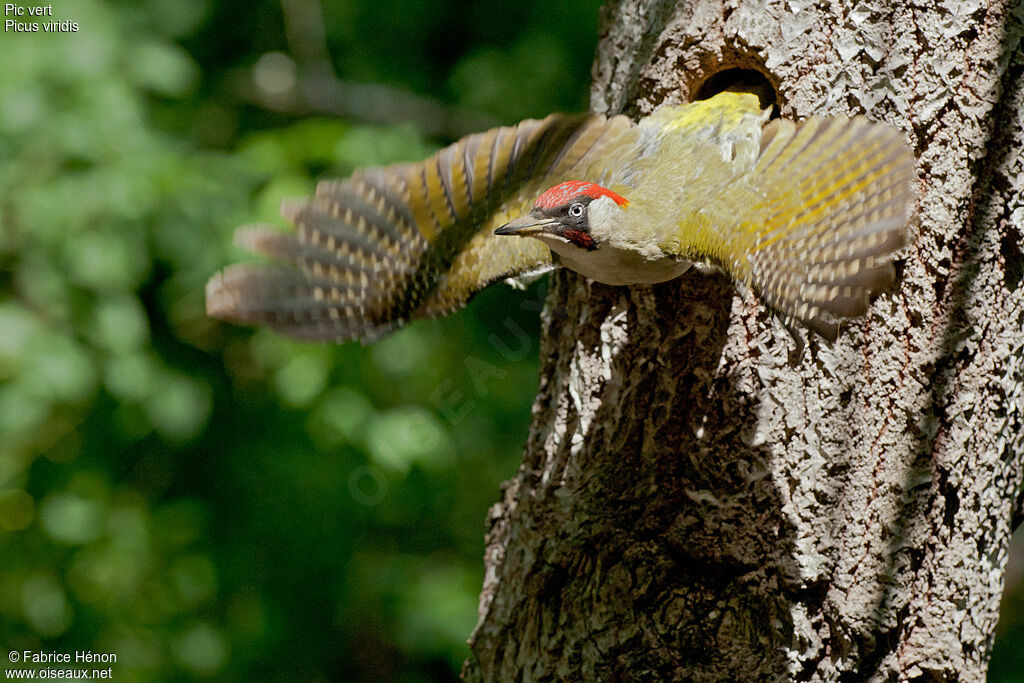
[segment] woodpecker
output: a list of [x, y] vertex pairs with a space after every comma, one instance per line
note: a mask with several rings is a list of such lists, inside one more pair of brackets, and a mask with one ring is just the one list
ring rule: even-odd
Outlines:
[[208, 281], [207, 313], [233, 322], [265, 324], [282, 333], [303, 339], [370, 342], [413, 319], [439, 317], [462, 307], [477, 292], [494, 282], [534, 277], [560, 266], [609, 285], [646, 285], [675, 279], [696, 263], [723, 270], [788, 322], [795, 319], [828, 340], [837, 338], [840, 320], [865, 314], [872, 297], [893, 283], [892, 254], [907, 243], [915, 178], [913, 153], [896, 129], [858, 117], [814, 117], [798, 122], [768, 118], [754, 95], [726, 92], [689, 105], [665, 106], [636, 123], [625, 117], [555, 115], [467, 136], [423, 161], [358, 170], [347, 179], [319, 182], [314, 197], [285, 203], [281, 213], [296, 227], [292, 233], [261, 225], [237, 230], [235, 242], [273, 262], [231, 265]]

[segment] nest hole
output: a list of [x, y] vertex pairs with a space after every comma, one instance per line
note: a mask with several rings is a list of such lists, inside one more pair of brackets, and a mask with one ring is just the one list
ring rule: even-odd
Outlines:
[[721, 92], [729, 91], [734, 92], [748, 92], [757, 95], [762, 109], [772, 108], [772, 118], [777, 117], [780, 107], [778, 92], [768, 77], [760, 70], [749, 68], [727, 68], [713, 74], [703, 81], [697, 89], [693, 101], [708, 99]]

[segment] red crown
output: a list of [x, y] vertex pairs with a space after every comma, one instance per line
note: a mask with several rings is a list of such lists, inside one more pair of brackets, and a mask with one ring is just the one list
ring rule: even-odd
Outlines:
[[550, 209], [562, 206], [570, 202], [572, 198], [582, 195], [595, 199], [601, 196], [607, 196], [621, 206], [628, 204], [628, 200], [614, 192], [594, 183], [583, 181], [567, 181], [549, 189], [539, 196], [535, 203], [535, 208]]

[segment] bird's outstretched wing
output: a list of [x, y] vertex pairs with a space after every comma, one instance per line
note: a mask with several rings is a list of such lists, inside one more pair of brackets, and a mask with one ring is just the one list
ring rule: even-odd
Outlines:
[[360, 170], [345, 180], [320, 182], [314, 197], [286, 203], [281, 212], [296, 228], [287, 234], [267, 225], [242, 228], [236, 234], [236, 242], [252, 251], [272, 257], [277, 263], [237, 264], [211, 278], [206, 289], [208, 314], [236, 322], [265, 324], [287, 335], [305, 339], [343, 341], [352, 339], [373, 340], [412, 319], [444, 315], [464, 305], [477, 292], [497, 280], [543, 272], [553, 266], [549, 249], [537, 240], [494, 237], [493, 229], [527, 211], [543, 189], [573, 177], [588, 178], [601, 171], [590, 166], [616, 149], [633, 147], [636, 127], [627, 117], [555, 115], [467, 136], [424, 161]]
[[[862, 118], [813, 118], [802, 121], [773, 120], [764, 127], [753, 146], [738, 153], [750, 155], [747, 163], [737, 164], [731, 159], [722, 159], [723, 177], [715, 183], [721, 190], [705, 193], [701, 211], [679, 228], [673, 248], [679, 254], [719, 264], [738, 281], [752, 287], [766, 304], [787, 318], [797, 320], [828, 340], [836, 339], [839, 319], [865, 314], [871, 297], [893, 284], [892, 254], [908, 242], [908, 225], [914, 204], [915, 163], [911, 149], [897, 129]], [[753, 100], [746, 107], [756, 112]]]
[[891, 255], [909, 242], [909, 223], [915, 202], [915, 160], [911, 149], [896, 129], [860, 118], [812, 119], [796, 124], [776, 120], [765, 129], [758, 161], [753, 173], [763, 190], [753, 210], [763, 221], [749, 255], [750, 279], [769, 305], [798, 320], [826, 338], [834, 340], [838, 332], [837, 320], [866, 314], [870, 298], [893, 285], [895, 274]]

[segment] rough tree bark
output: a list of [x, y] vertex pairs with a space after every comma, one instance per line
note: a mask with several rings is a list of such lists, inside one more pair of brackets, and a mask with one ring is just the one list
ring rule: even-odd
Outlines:
[[1024, 61], [1020, 47], [1024, 11], [1020, 0], [862, 0], [852, 4], [830, 0], [620, 0], [605, 7], [592, 94], [593, 110], [643, 115], [662, 103], [690, 100], [710, 76], [728, 67], [760, 71], [775, 88], [783, 116], [864, 113], [902, 129], [919, 154], [920, 200], [915, 242], [906, 251], [896, 289], [878, 300], [867, 318], [848, 326], [834, 347], [812, 340], [800, 357], [789, 334], [750, 297], [738, 297], [725, 279], [695, 273], [657, 288], [611, 288], [562, 272], [553, 279], [545, 316], [540, 387], [522, 467], [491, 512], [480, 615], [464, 674], [467, 679], [983, 680], [993, 639], [1011, 529], [1022, 519], [1024, 372]]

